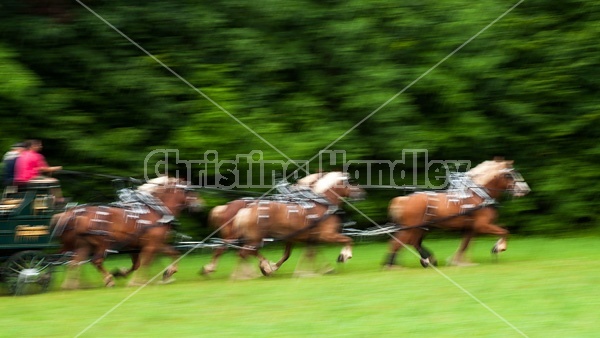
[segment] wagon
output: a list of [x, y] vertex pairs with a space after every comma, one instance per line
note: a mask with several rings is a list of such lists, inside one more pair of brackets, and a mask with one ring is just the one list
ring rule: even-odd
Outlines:
[[61, 264], [62, 255], [51, 253], [57, 251], [58, 245], [52, 241], [50, 222], [53, 215], [61, 210], [56, 206], [55, 199], [51, 192], [53, 188], [58, 188], [57, 184], [35, 184], [24, 188], [6, 187], [0, 201], [0, 279], [6, 286], [9, 293], [17, 295], [27, 292], [42, 292], [47, 290], [50, 285], [53, 269], [56, 265]]

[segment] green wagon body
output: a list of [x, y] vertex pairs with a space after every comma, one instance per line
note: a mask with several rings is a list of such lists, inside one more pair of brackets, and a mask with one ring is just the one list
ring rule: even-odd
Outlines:
[[28, 187], [17, 192], [9, 187], [5, 189], [0, 202], [0, 280], [5, 283], [10, 293], [14, 294], [25, 293], [25, 288], [30, 289], [35, 288], [45, 291], [50, 283], [52, 268], [57, 259], [57, 255], [51, 255], [57, 251], [58, 244], [53, 241], [50, 226], [50, 221], [54, 214], [63, 210], [56, 207], [55, 199], [51, 192], [56, 186], [42, 184]]

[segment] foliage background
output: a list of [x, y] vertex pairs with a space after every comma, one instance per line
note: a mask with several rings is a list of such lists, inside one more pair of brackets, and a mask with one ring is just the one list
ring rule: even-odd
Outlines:
[[[309, 159], [403, 89], [517, 2], [504, 0], [468, 1], [311, 1], [307, 0], [211, 1], [187, 1], [91, 0], [83, 2], [89, 7], [292, 159]], [[483, 161], [499, 154], [513, 160], [534, 191], [528, 197], [506, 204], [501, 216], [513, 232], [541, 233], [598, 228], [598, 188], [600, 149], [597, 124], [600, 118], [598, 63], [599, 4], [589, 1], [527, 0], [520, 5], [330, 148], [346, 151], [349, 160], [399, 160], [404, 149], [428, 149], [430, 159]], [[7, 0], [0, 5], [0, 145], [6, 150], [10, 144], [28, 138], [43, 138], [47, 161], [74, 171], [120, 176], [142, 177], [144, 157], [157, 147], [179, 149], [181, 159], [202, 159], [206, 150], [217, 150], [220, 159], [235, 159], [235, 155], [261, 150], [266, 160], [286, 159], [75, 1]], [[60, 176], [67, 194], [82, 202], [112, 198], [111, 181], [102, 176]], [[375, 190], [358, 207], [377, 222], [385, 222], [387, 202], [400, 191]], [[210, 206], [232, 197], [207, 194]]]

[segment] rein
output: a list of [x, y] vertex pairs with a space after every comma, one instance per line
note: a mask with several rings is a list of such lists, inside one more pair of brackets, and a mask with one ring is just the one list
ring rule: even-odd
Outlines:
[[67, 170], [63, 169], [59, 171], [56, 172], [59, 174], [67, 174], [83, 176], [95, 177], [93, 176], [116, 180], [129, 181], [134, 180], [133, 178], [113, 175], [95, 173], [91, 172], [86, 172], [71, 170]]

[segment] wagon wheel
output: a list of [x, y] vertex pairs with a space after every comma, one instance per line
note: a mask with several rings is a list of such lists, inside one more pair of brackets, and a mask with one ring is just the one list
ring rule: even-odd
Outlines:
[[4, 279], [10, 293], [16, 295], [23, 294], [26, 290], [33, 289], [42, 292], [46, 291], [50, 285], [53, 266], [46, 255], [42, 252], [29, 250], [16, 253], [10, 256], [5, 265], [4, 272]]

